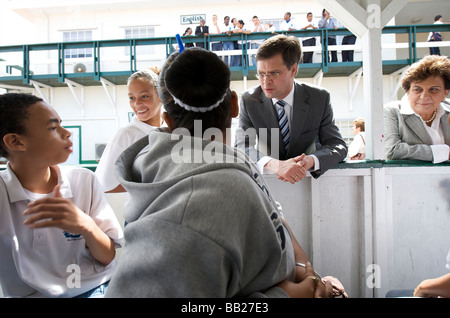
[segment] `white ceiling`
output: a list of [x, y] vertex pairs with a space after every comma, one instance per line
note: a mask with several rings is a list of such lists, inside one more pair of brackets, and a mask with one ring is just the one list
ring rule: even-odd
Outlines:
[[421, 24], [430, 24], [434, 23], [434, 17], [439, 14], [443, 16], [444, 22], [450, 22], [450, 0], [409, 0], [408, 4], [396, 15], [396, 25]]
[[[18, 13], [27, 18], [32, 19], [34, 15], [39, 15], [42, 10], [48, 13], [56, 13], [71, 12], [71, 10], [89, 11], [102, 10], [117, 10], [143, 8], [172, 7], [180, 5], [186, 6], [186, 0], [131, 0], [127, 1], [121, 0], [42, 0], [38, 1], [34, 0], [10, 0], [9, 3], [14, 9]], [[434, 23], [434, 17], [438, 14], [443, 15], [443, 20], [450, 23], [450, 0], [409, 0], [408, 4], [396, 15], [396, 25], [419, 24], [430, 24]], [[225, 0], [191, 0], [192, 6], [210, 6], [216, 4], [223, 4]], [[246, 3], [277, 2], [273, 0], [226, 0], [227, 5]]]

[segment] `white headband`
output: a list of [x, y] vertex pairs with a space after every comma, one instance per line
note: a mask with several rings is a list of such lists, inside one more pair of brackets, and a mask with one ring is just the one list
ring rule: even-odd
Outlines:
[[227, 94], [227, 92], [223, 95], [221, 99], [214, 104], [209, 106], [201, 107], [194, 107], [186, 104], [177, 98], [169, 91], [169, 92], [172, 96], [175, 103], [187, 110], [190, 111], [197, 112], [201, 112], [203, 113], [211, 110], [215, 108], [221, 104], [225, 98]]

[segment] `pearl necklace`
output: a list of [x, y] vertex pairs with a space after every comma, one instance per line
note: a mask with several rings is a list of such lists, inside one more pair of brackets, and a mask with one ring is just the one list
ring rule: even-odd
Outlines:
[[432, 122], [435, 118], [436, 117], [437, 109], [435, 109], [432, 116], [429, 120], [424, 120], [425, 123], [428, 124]]

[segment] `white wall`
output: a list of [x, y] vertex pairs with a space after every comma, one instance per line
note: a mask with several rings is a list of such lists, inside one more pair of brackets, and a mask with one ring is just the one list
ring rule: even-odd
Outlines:
[[[413, 289], [424, 279], [441, 276], [449, 272], [445, 267], [447, 254], [449, 250], [450, 234], [448, 227], [450, 223], [450, 171], [448, 166], [436, 167], [394, 167], [350, 169], [331, 169], [317, 179], [307, 178], [293, 185], [281, 181], [272, 175], [266, 175], [272, 195], [283, 207], [283, 212], [295, 235], [307, 253], [314, 267], [322, 276], [333, 275], [340, 279], [351, 297], [371, 297], [384, 298], [387, 291], [395, 289]], [[376, 265], [376, 274], [370, 270], [372, 263]], [[372, 278], [376, 279], [375, 284], [371, 284]]]

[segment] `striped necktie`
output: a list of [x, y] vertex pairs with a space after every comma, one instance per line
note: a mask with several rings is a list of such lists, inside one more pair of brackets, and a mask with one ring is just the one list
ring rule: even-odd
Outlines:
[[284, 107], [287, 104], [282, 100], [280, 100], [276, 102], [276, 103], [278, 114], [278, 120], [281, 134], [285, 150], [286, 150], [287, 152], [290, 139], [289, 129], [289, 125], [288, 120]]

